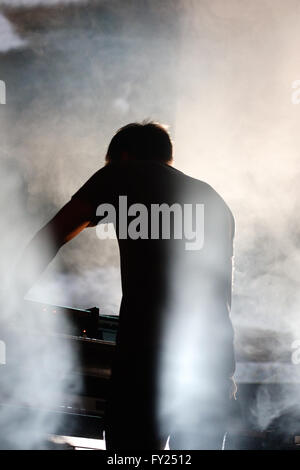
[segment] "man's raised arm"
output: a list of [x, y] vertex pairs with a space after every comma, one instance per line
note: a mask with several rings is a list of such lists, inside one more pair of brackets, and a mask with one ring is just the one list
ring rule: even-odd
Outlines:
[[26, 247], [21, 257], [16, 266], [12, 281], [14, 289], [19, 297], [23, 298], [52, 260], [62, 246], [71, 240], [89, 225], [94, 215], [93, 207], [80, 199], [74, 198], [69, 202], [44, 226], [40, 229]]

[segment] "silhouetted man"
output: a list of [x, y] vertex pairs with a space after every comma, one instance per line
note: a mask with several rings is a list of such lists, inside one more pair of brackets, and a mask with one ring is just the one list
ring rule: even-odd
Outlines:
[[[102, 223], [113, 222], [120, 249], [122, 293], [116, 351], [112, 371], [111, 387], [106, 412], [106, 437], [107, 449], [163, 449], [169, 434], [171, 448], [184, 449], [221, 448], [223, 436], [226, 429], [226, 415], [232, 391], [232, 378], [235, 368], [232, 325], [229, 316], [231, 292], [234, 222], [231, 212], [220, 196], [208, 184], [192, 178], [173, 168], [172, 143], [164, 127], [155, 123], [133, 123], [119, 130], [110, 143], [106, 157], [106, 165], [94, 174], [49, 223], [38, 232], [25, 252], [22, 262], [24, 266], [29, 263], [32, 251], [40, 246], [41, 258], [39, 267], [27, 282], [26, 291], [61, 247], [87, 227], [97, 226], [99, 238], [105, 237]], [[50, 233], [54, 241], [51, 253], [46, 255], [43, 245], [47, 242]]]

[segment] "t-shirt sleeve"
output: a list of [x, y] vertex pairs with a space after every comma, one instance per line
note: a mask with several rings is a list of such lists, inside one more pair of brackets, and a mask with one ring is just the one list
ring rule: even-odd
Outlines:
[[114, 187], [113, 174], [113, 170], [110, 165], [106, 165], [91, 176], [81, 188], [73, 195], [71, 199], [78, 199], [91, 205], [93, 209], [95, 216], [89, 225], [90, 226], [95, 226], [100, 221], [101, 217], [96, 216], [96, 212], [99, 205], [103, 203], [112, 203], [113, 193]]

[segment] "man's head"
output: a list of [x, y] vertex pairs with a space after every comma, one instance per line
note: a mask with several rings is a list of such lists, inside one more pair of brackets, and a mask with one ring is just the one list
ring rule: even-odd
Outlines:
[[172, 148], [172, 143], [169, 135], [165, 127], [159, 123], [151, 122], [145, 122], [141, 123], [131, 123], [119, 129], [112, 139], [107, 150], [106, 161], [107, 163], [120, 160], [155, 160], [164, 163], [171, 164], [173, 159]]

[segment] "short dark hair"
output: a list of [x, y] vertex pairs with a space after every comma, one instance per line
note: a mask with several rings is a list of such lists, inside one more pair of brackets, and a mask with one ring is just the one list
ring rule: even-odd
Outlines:
[[106, 156], [106, 161], [108, 162], [120, 160], [123, 153], [126, 152], [130, 158], [141, 160], [155, 160], [166, 163], [171, 162], [173, 157], [172, 144], [169, 134], [165, 126], [156, 122], [147, 122], [145, 121], [141, 123], [131, 123], [119, 129], [112, 139], [109, 145]]

